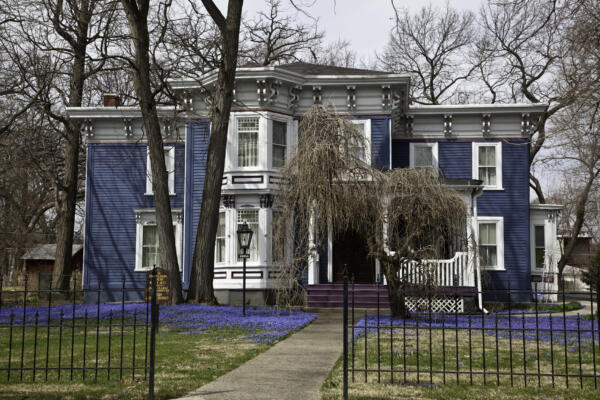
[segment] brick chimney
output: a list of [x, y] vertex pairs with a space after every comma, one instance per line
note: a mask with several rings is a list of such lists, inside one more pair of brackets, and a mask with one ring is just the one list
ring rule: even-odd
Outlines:
[[103, 94], [103, 103], [104, 107], [119, 107], [121, 104], [120, 98], [117, 94], [109, 93], [105, 93], [107, 94]]

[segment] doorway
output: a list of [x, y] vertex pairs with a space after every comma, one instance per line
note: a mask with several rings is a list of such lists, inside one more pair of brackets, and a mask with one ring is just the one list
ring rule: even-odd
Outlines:
[[368, 256], [368, 248], [366, 240], [362, 235], [354, 231], [348, 231], [333, 238], [333, 259], [332, 261], [333, 283], [339, 283], [343, 282], [344, 263], [348, 265], [349, 280], [353, 275], [356, 283], [368, 283], [372, 284], [376, 282], [375, 277], [375, 261]]

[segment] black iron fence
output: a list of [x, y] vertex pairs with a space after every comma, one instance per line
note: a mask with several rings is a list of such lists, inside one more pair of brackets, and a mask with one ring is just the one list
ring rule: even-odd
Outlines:
[[[0, 276], [0, 383], [27, 382], [60, 382], [65, 380], [84, 383], [117, 380], [148, 381], [149, 398], [153, 399], [155, 362], [155, 336], [158, 329], [159, 311], [156, 296], [156, 269], [151, 273], [151, 283], [144, 302], [126, 303], [128, 292], [139, 293], [140, 287], [129, 287], [124, 276], [119, 288], [103, 288], [100, 281], [95, 289], [72, 289], [68, 291], [53, 289], [49, 280], [46, 287], [37, 286], [31, 291], [26, 275], [22, 288], [4, 288]], [[102, 303], [100, 299], [120, 297], [120, 303]]]
[[[379, 305], [387, 302], [388, 288], [378, 283], [376, 309], [362, 310], [355, 308], [355, 285], [344, 275], [343, 359], [343, 397], [347, 398], [349, 381], [369, 383], [438, 385], [451, 384], [569, 387], [573, 386], [597, 389], [600, 378], [600, 338], [598, 329], [600, 322], [598, 288], [581, 291], [548, 290], [536, 283], [531, 290], [485, 290], [484, 295], [494, 298], [532, 297], [529, 304], [495, 303], [495, 311], [462, 311], [460, 296], [445, 295], [446, 310], [435, 312], [431, 306], [434, 293], [425, 289], [419, 293], [426, 298], [421, 303], [429, 304], [429, 308], [411, 312], [409, 318], [394, 317]], [[572, 298], [587, 303], [585, 309], [577, 309], [582, 303], [567, 301]], [[457, 305], [448, 311], [448, 303]]]

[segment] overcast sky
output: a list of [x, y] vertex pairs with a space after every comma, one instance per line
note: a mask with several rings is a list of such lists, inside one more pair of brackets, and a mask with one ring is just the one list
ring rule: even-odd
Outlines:
[[[381, 51], [387, 42], [389, 33], [394, 23], [394, 13], [390, 0], [295, 0], [295, 4], [304, 5], [304, 9], [312, 16], [319, 19], [319, 27], [325, 31], [327, 43], [342, 39], [348, 40], [361, 59], [367, 60], [372, 59], [376, 51]], [[268, 3], [263, 0], [244, 0], [244, 15], [251, 18], [258, 11], [268, 11]], [[483, 0], [455, 0], [449, 2], [452, 7], [458, 9], [470, 9], [477, 13]], [[428, 2], [419, 0], [396, 0], [396, 5], [414, 12]], [[291, 12], [295, 12], [289, 0], [282, 0], [282, 7]], [[438, 7], [442, 7], [446, 4], [446, 0], [432, 0], [431, 4]], [[217, 4], [226, 12], [226, 0], [217, 0]]]

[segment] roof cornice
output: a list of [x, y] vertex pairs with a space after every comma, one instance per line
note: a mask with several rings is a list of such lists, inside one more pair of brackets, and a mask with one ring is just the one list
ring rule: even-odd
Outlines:
[[543, 113], [547, 108], [549, 104], [541, 103], [515, 103], [513, 104], [463, 104], [441, 105], [425, 105], [409, 106], [408, 113], [414, 115], [440, 114], [441, 113], [458, 115], [459, 114], [490, 113], [498, 114], [503, 113], [516, 113], [520, 112], [537, 113]]

